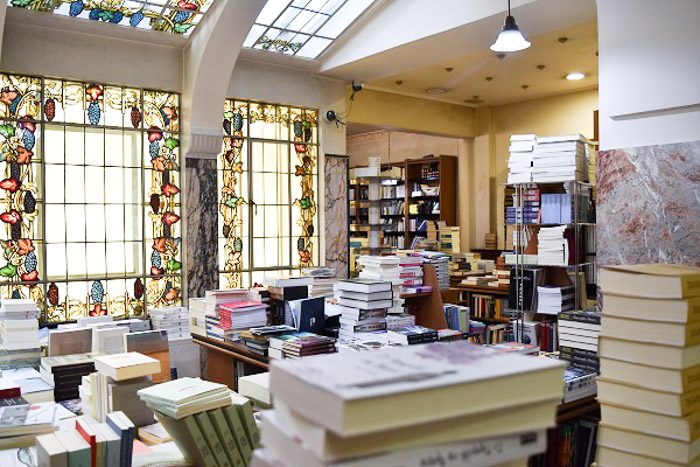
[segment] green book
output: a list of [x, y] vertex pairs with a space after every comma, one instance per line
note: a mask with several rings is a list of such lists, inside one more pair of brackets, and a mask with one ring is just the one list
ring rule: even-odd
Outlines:
[[245, 462], [250, 463], [252, 452], [252, 448], [238, 411], [235, 406], [231, 405], [222, 409], [224, 415], [231, 431], [240, 449], [240, 452]]
[[233, 406], [236, 408], [242, 421], [251, 444], [255, 448], [261, 448], [260, 439], [260, 433], [253, 415], [253, 406], [249, 399], [235, 392], [231, 392], [231, 398]]
[[189, 416], [182, 419], [174, 419], [156, 411], [155, 413], [157, 418], [171, 437], [185, 458], [198, 466], [207, 467], [219, 467], [214, 455], [206, 441], [196, 421], [194, 416]]
[[235, 467], [244, 467], [246, 464], [243, 459], [237, 443], [221, 408], [218, 408], [207, 412], [212, 424], [224, 446], [231, 465]]
[[224, 440], [220, 438], [211, 421], [211, 420], [206, 412], [200, 412], [194, 416], [201, 431], [216, 459], [220, 467], [227, 467], [229, 464], [229, 460], [225, 450]]

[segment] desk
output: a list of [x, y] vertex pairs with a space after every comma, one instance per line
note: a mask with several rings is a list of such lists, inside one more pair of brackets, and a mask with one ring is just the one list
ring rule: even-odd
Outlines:
[[244, 364], [249, 364], [264, 371], [268, 371], [269, 365], [269, 357], [260, 355], [252, 352], [242, 344], [230, 343], [194, 334], [192, 334], [192, 341], [203, 348], [207, 349], [207, 379], [210, 381], [225, 384], [233, 390], [237, 390], [237, 377]]

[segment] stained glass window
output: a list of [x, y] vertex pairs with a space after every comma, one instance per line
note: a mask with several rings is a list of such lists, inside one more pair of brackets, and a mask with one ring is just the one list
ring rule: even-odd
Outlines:
[[220, 287], [227, 288], [252, 285], [271, 272], [288, 271], [318, 264], [317, 201], [318, 167], [318, 111], [310, 109], [233, 99], [226, 99], [223, 124], [224, 130], [223, 152], [219, 160], [219, 259]]
[[256, 20], [244, 42], [243, 46], [311, 59], [315, 59], [372, 4], [375, 0], [268, 0]]
[[181, 286], [180, 223], [179, 98], [177, 94], [104, 84], [0, 74], [0, 150], [3, 156], [0, 168], [4, 175], [0, 187], [5, 198], [4, 212], [0, 216], [2, 222], [3, 260], [0, 265], [1, 297], [33, 298], [40, 304], [46, 321], [64, 321], [87, 315], [111, 314], [117, 318], [143, 316], [149, 307], [179, 303]]
[[167, 32], [184, 35], [190, 35], [212, 3], [212, 0], [8, 0], [9, 6], [22, 8], [106, 23], [117, 24], [129, 27]]

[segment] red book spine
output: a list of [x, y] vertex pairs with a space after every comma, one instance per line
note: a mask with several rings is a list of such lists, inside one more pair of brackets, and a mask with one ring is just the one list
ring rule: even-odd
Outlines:
[[8, 388], [0, 390], [0, 399], [10, 398], [15, 397], [21, 397], [21, 391], [20, 387], [14, 387], [12, 388]]
[[94, 435], [90, 435], [82, 426], [79, 420], [76, 420], [76, 430], [85, 440], [85, 441], [89, 443], [91, 448], [91, 467], [97, 467], [96, 454], [96, 439]]

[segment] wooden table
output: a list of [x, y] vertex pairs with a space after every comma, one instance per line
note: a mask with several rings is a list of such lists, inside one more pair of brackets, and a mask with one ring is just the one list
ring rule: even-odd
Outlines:
[[251, 365], [264, 371], [268, 371], [269, 365], [269, 357], [260, 355], [252, 352], [242, 344], [225, 342], [203, 336], [192, 334], [193, 343], [194, 342], [207, 350], [207, 380], [215, 382], [225, 384], [233, 390], [237, 390], [237, 378], [240, 374], [240, 369], [245, 364]]

